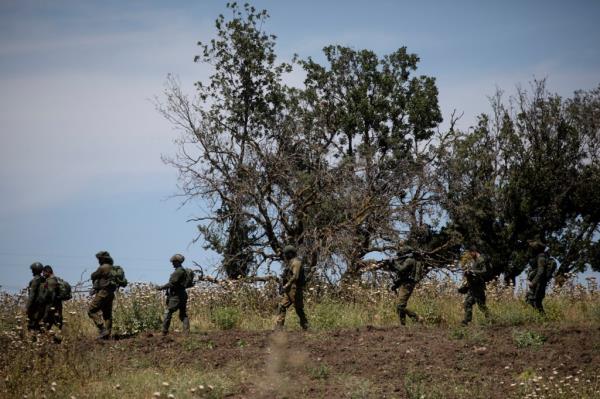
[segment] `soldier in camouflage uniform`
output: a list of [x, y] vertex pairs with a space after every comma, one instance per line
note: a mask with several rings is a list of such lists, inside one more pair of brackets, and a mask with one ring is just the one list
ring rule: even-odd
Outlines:
[[167, 290], [167, 302], [166, 300], [167, 310], [165, 311], [162, 329], [162, 334], [167, 336], [173, 314], [179, 310], [179, 317], [183, 325], [183, 329], [184, 333], [189, 333], [190, 329], [190, 324], [187, 312], [187, 303], [188, 297], [185, 286], [185, 282], [187, 278], [186, 273], [182, 265], [185, 259], [183, 255], [179, 254], [175, 254], [169, 259], [175, 269], [171, 275], [167, 284], [157, 287], [157, 290]]
[[60, 329], [62, 329], [63, 323], [63, 308], [62, 301], [59, 297], [59, 288], [57, 279], [54, 275], [52, 267], [48, 265], [43, 267], [42, 274], [45, 280], [40, 287], [40, 297], [44, 305], [44, 312], [43, 321], [46, 331], [50, 331], [55, 324]]
[[284, 261], [280, 284], [281, 284], [280, 293], [282, 297], [278, 306], [278, 313], [276, 321], [276, 327], [282, 329], [284, 325], [287, 309], [293, 305], [298, 316], [301, 328], [304, 330], [308, 329], [308, 321], [305, 314], [303, 304], [303, 292], [305, 284], [305, 278], [302, 260], [298, 257], [295, 247], [291, 245], [286, 245], [283, 251]]
[[417, 260], [415, 255], [410, 248], [406, 248], [399, 252], [397, 257], [390, 260], [384, 261], [387, 265], [395, 274], [395, 278], [391, 288], [393, 291], [398, 293], [399, 301], [397, 307], [397, 312], [401, 325], [405, 325], [407, 315], [417, 322], [421, 322], [422, 318], [413, 311], [407, 308], [408, 301], [416, 285], [423, 277], [425, 273], [424, 266], [421, 261]]
[[93, 297], [88, 309], [88, 315], [93, 321], [97, 327], [99, 332], [99, 339], [109, 339], [112, 331], [112, 309], [115, 293], [117, 287], [113, 279], [112, 272], [112, 267], [114, 262], [108, 251], [99, 251], [96, 255], [99, 265], [96, 271], [91, 274], [91, 278], [93, 286], [91, 293]]
[[533, 253], [533, 257], [530, 261], [530, 269], [527, 275], [528, 283], [528, 291], [526, 295], [526, 302], [541, 313], [544, 314], [543, 302], [546, 292], [546, 288], [553, 276], [556, 269], [556, 264], [546, 253], [546, 246], [537, 236], [536, 239], [528, 243]]
[[487, 273], [486, 260], [484, 256], [480, 254], [475, 246], [471, 246], [463, 260], [464, 275], [466, 280], [459, 290], [459, 292], [466, 294], [464, 305], [464, 318], [461, 324], [464, 326], [468, 325], [472, 319], [473, 305], [476, 303], [487, 319], [491, 316], [486, 305], [486, 297], [485, 292], [486, 286], [485, 277]]
[[30, 267], [33, 277], [28, 286], [28, 297], [26, 305], [26, 312], [28, 319], [28, 330], [33, 331], [40, 331], [40, 323], [43, 317], [44, 310], [45, 310], [40, 297], [40, 287], [46, 281], [42, 275], [43, 265], [39, 262], [35, 262]]

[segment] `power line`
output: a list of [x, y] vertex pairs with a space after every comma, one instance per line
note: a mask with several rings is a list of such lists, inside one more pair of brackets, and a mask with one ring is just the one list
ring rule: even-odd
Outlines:
[[[94, 259], [94, 255], [68, 255], [46, 254], [28, 254], [5, 252], [0, 252], [0, 256], [4, 256], [27, 257], [32, 259], [37, 258], [52, 257], [56, 258], [77, 259]], [[168, 263], [168, 256], [163, 259], [138, 258], [134, 257], [119, 257], [118, 259], [127, 261], [142, 262], [155, 262]]]

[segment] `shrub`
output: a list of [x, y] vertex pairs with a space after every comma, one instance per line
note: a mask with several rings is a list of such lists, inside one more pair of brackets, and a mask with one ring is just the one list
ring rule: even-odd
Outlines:
[[211, 315], [211, 321], [218, 329], [223, 330], [229, 330], [234, 328], [238, 326], [240, 321], [240, 313], [238, 309], [233, 307], [226, 306], [222, 307], [217, 307], [212, 310]]
[[537, 348], [543, 345], [548, 338], [543, 335], [539, 333], [531, 331], [519, 331], [517, 330], [513, 332], [513, 340], [516, 344], [518, 348], [522, 348], [531, 347]]

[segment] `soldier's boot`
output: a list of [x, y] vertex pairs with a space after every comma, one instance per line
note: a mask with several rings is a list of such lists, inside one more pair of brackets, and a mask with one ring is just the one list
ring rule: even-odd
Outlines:
[[418, 315], [413, 311], [406, 309], [405, 311], [408, 316], [412, 318], [415, 322], [421, 323], [424, 321], [423, 318]]
[[489, 310], [486, 305], [480, 305], [480, 308], [483, 313], [485, 318], [488, 320], [492, 319], [491, 318], [491, 314]]
[[463, 326], [467, 326], [472, 320], [472, 309], [468, 308], [470, 309], [465, 309], [465, 314], [463, 320], [461, 321], [461, 325]]
[[162, 335], [165, 336], [168, 334], [169, 329], [172, 315], [171, 312], [167, 311], [166, 313], [165, 311], [164, 318], [162, 328]]
[[540, 301], [539, 304], [539, 310], [541, 314], [545, 316], [546, 313], [544, 308], [543, 305], [542, 301]]
[[104, 326], [106, 333], [105, 339], [109, 339], [111, 337], [112, 331], [112, 319], [110, 319], [104, 321]]
[[397, 308], [397, 312], [399, 319], [401, 325], [406, 325], [406, 312], [404, 307], [400, 305], [398, 305]]
[[308, 330], [309, 326], [308, 320], [307, 319], [303, 312], [302, 311], [302, 316], [299, 317], [299, 322], [300, 326], [304, 331]]
[[185, 317], [182, 321], [184, 335], [185, 333], [186, 335], [190, 333], [190, 322], [188, 317]]
[[99, 340], [107, 339], [110, 333], [106, 329], [104, 326], [100, 326], [99, 329], [99, 333], [97, 337]]
[[99, 335], [96, 337], [99, 339], [103, 339], [106, 337], [107, 333], [104, 323], [99, 313], [90, 313], [88, 312], [89, 317], [92, 319], [98, 330]]
[[276, 318], [275, 329], [278, 330], [282, 330], [284, 327], [285, 320], [286, 314], [286, 309], [284, 306], [280, 305], [278, 307], [278, 313]]

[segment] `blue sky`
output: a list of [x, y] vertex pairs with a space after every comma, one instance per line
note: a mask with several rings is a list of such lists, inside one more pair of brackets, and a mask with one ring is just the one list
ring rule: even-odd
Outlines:
[[[177, 192], [175, 172], [161, 162], [161, 155], [174, 154], [176, 133], [154, 109], [152, 98], [161, 94], [167, 73], [176, 74], [191, 93], [193, 81], [206, 79], [208, 69], [191, 61], [198, 50], [195, 42], [212, 38], [215, 16], [225, 12], [225, 1], [99, 1], [0, 1], [0, 222], [0, 285], [11, 290], [25, 286], [29, 278], [28, 267], [34, 260], [53, 265], [59, 275], [76, 282], [85, 269], [87, 275], [95, 266], [94, 253], [106, 248], [126, 269], [129, 280], [166, 281], [171, 270], [168, 259], [176, 251], [211, 268], [219, 262], [215, 256], [204, 252], [199, 244], [189, 245], [197, 232], [194, 225], [185, 221], [199, 212], [199, 203], [179, 209], [179, 201], [170, 197]], [[478, 113], [487, 111], [487, 98], [498, 86], [509, 92], [535, 78], [547, 77], [550, 89], [568, 97], [575, 89], [590, 89], [600, 84], [599, 1], [516, 1], [494, 2], [468, 1], [371, 1], [258, 1], [254, 6], [268, 9], [272, 18], [264, 29], [278, 36], [278, 55], [287, 60], [294, 54], [319, 58], [321, 47], [332, 43], [372, 49], [383, 55], [405, 45], [421, 57], [419, 73], [436, 76], [444, 115], [447, 119], [454, 108], [465, 113], [460, 126], [469, 127]], [[291, 83], [301, 82], [301, 74], [292, 74]]]

